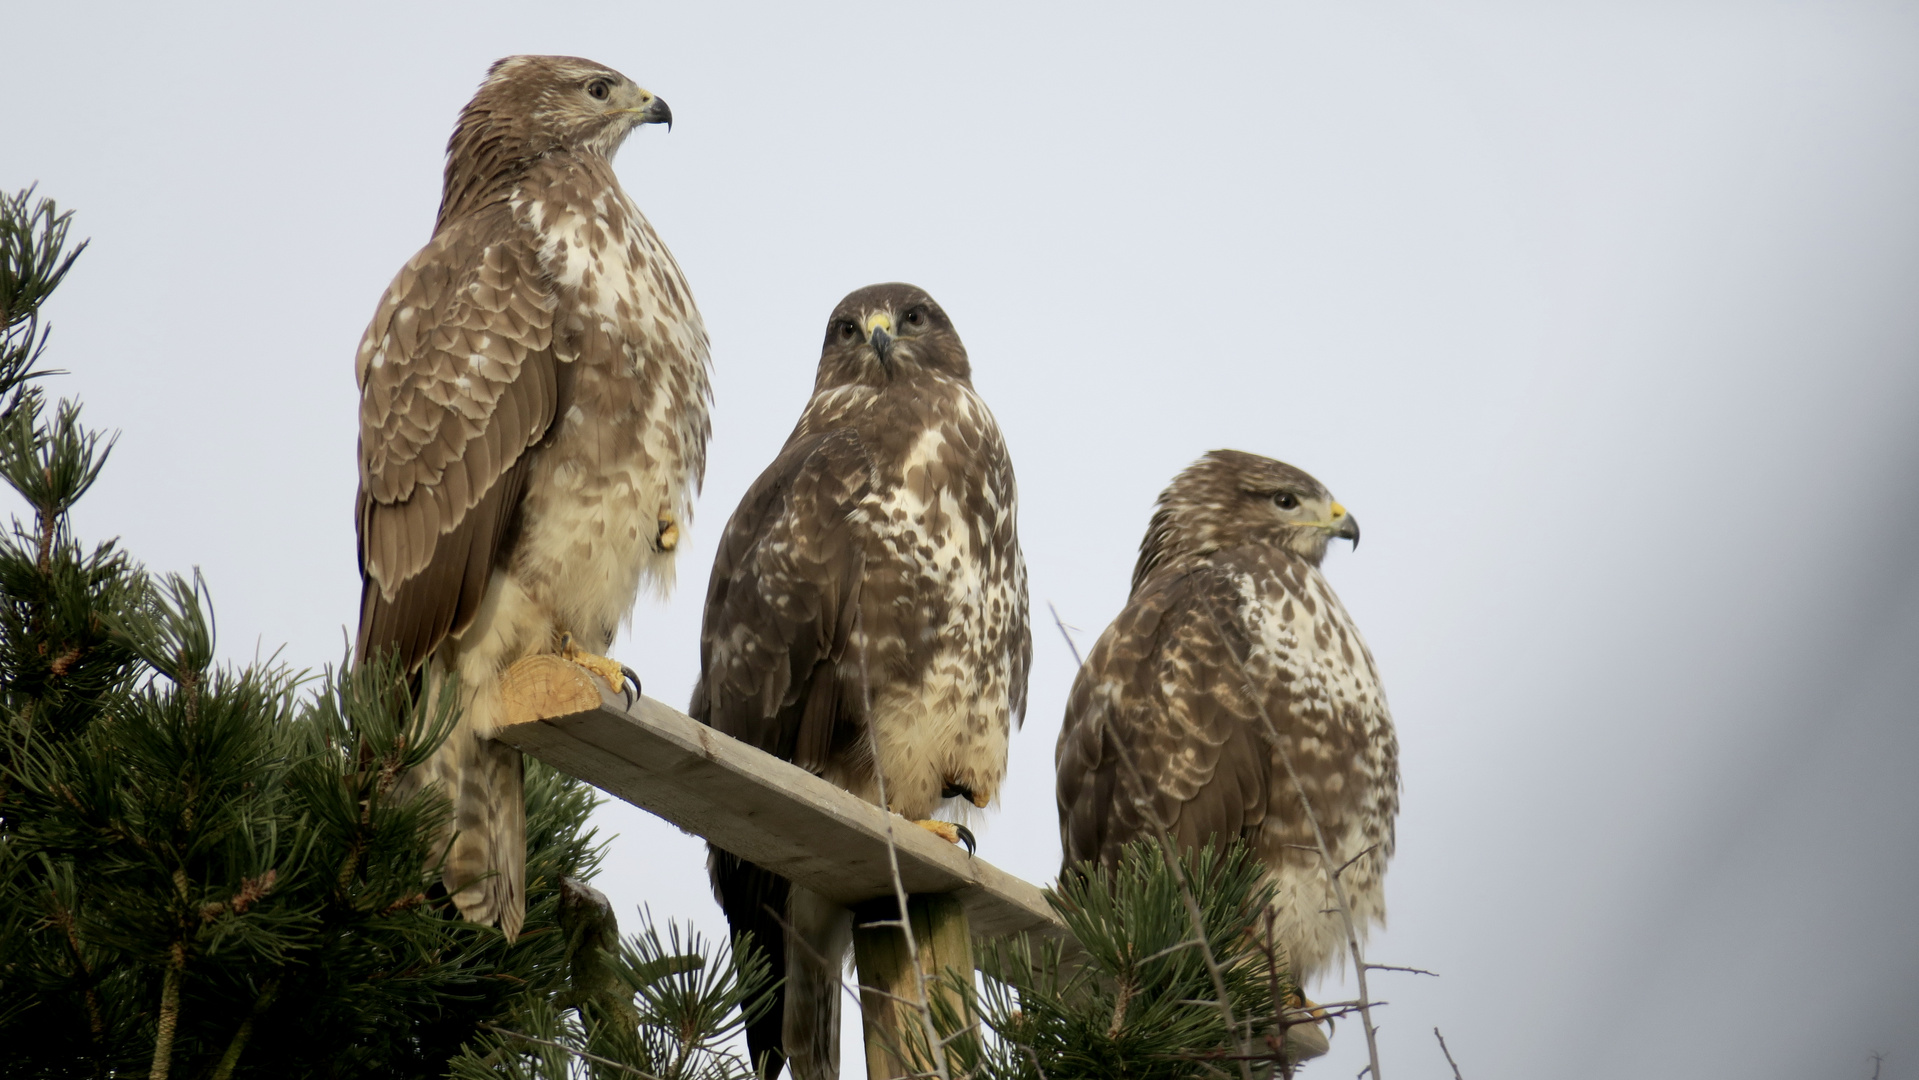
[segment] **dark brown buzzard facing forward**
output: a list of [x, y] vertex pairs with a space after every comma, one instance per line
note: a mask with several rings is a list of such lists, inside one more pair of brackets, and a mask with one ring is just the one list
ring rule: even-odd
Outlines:
[[465, 916], [516, 935], [524, 915], [525, 820], [520, 755], [489, 738], [500, 717], [500, 674], [533, 653], [566, 651], [616, 682], [621, 667], [588, 654], [604, 653], [644, 582], [671, 585], [675, 546], [702, 474], [708, 429], [708, 343], [700, 314], [673, 258], [615, 179], [610, 158], [635, 126], [672, 120], [664, 102], [608, 67], [573, 57], [519, 56], [498, 61], [462, 112], [448, 148], [442, 203], [432, 240], [393, 279], [359, 347], [360, 489], [355, 513], [364, 588], [356, 653], [366, 659], [393, 651], [432, 688], [457, 673], [464, 712], [460, 726], [407, 783], [439, 785], [452, 801], [455, 830], [442, 881]]
[[[968, 356], [948, 317], [925, 292], [908, 284], [862, 288], [843, 299], [830, 318], [814, 392], [785, 447], [744, 496], [720, 543], [705, 608], [701, 679], [689, 706], [692, 716], [877, 803], [881, 774], [888, 804], [909, 819], [929, 819], [944, 799], [958, 796], [984, 808], [996, 795], [1005, 771], [1010, 725], [1023, 714], [1030, 654], [1025, 571], [1017, 540], [1015, 478], [995, 420], [971, 386]], [[711, 859], [715, 890], [735, 933], [751, 930], [785, 983], [782, 1005], [748, 1029], [749, 1053], [775, 1076], [785, 1055], [801, 1080], [837, 1076], [839, 967], [851, 937], [847, 912], [717, 849]], [[951, 824], [922, 821], [951, 840]], [[786, 942], [783, 918], [801, 940]]]
[[[1280, 462], [1236, 451], [1213, 451], [1181, 473], [1161, 496], [1141, 548], [1128, 604], [1098, 641], [1075, 680], [1056, 754], [1061, 834], [1067, 868], [1086, 860], [1112, 865], [1125, 842], [1155, 835], [1154, 819], [1183, 847], [1245, 839], [1277, 883], [1276, 928], [1302, 986], [1344, 953], [1344, 931], [1312, 829], [1278, 751], [1289, 755], [1336, 863], [1356, 860], [1341, 876], [1360, 929], [1384, 921], [1383, 873], [1393, 849], [1398, 797], [1397, 742], [1372, 656], [1318, 567], [1331, 538], [1359, 539], [1357, 523], [1313, 477]], [[1144, 785], [1133, 784], [1125, 757], [1129, 755]]]

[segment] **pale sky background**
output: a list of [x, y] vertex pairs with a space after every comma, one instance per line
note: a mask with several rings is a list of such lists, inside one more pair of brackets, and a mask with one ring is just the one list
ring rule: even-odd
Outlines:
[[[617, 170], [686, 270], [714, 340], [717, 394], [710, 471], [671, 601], [644, 601], [616, 650], [661, 698], [682, 707], [695, 675], [699, 605], [718, 528], [786, 435], [809, 390], [826, 313], [851, 288], [896, 278], [925, 286], [955, 318], [1017, 463], [1036, 628], [1030, 718], [1014, 740], [1006, 802], [982, 829], [982, 856], [1038, 882], [1058, 868], [1051, 756], [1073, 664], [1044, 612], [1051, 600], [1088, 643], [1119, 609], [1153, 496], [1182, 465], [1214, 446], [1268, 453], [1316, 473], [1365, 525], [1364, 547], [1330, 555], [1327, 572], [1374, 647], [1400, 727], [1406, 792], [1378, 961], [1432, 968], [1443, 977], [1379, 976], [1387, 1075], [1448, 1077], [1430, 1029], [1443, 1027], [1466, 1078], [1851, 1078], [1919, 1076], [1919, 70], [1919, 5], [1851, 2], [1130, 5], [126, 4], [4, 2], [0, 188], [39, 182], [95, 241], [51, 307], [58, 389], [123, 438], [77, 524], [91, 539], [117, 535], [154, 569], [205, 568], [230, 656], [279, 649], [296, 666], [336, 661], [358, 597], [352, 529], [356, 342], [390, 276], [429, 236], [451, 122], [493, 58], [522, 51], [582, 54], [616, 67], [672, 103], [677, 127], [636, 132]], [[601, 885], [619, 902], [721, 929], [696, 841], [622, 805], [600, 819], [619, 839]], [[1364, 1055], [1351, 1024], [1307, 1076], [1352, 1077]]]

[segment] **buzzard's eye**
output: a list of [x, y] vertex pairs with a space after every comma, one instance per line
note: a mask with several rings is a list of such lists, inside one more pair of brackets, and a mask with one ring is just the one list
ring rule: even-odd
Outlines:
[[1299, 500], [1293, 493], [1281, 491], [1273, 496], [1274, 504], [1284, 510], [1296, 509], [1299, 505]]
[[912, 308], [904, 315], [904, 320], [906, 324], [917, 327], [922, 325], [924, 320], [921, 309], [917, 308]]
[[854, 340], [858, 335], [858, 327], [853, 323], [849, 321], [842, 321], [839, 325], [839, 333], [842, 339], [848, 341]]
[[610, 92], [610, 83], [604, 79], [595, 79], [586, 84], [585, 91], [596, 100], [604, 101], [608, 99]]

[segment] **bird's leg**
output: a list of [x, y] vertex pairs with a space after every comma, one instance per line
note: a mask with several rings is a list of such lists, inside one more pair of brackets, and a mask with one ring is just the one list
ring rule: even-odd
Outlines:
[[[580, 649], [571, 631], [562, 631], [560, 638], [560, 654], [563, 659], [576, 664], [599, 676], [613, 691], [628, 697], [628, 704], [641, 693], [639, 677], [630, 668], [616, 660], [590, 653]], [[631, 687], [630, 696], [626, 686], [630, 681]]]
[[675, 514], [670, 510], [661, 510], [657, 516], [657, 531], [654, 545], [656, 550], [662, 552], [670, 552], [676, 550], [680, 537], [680, 532]]
[[976, 851], [977, 844], [974, 836], [966, 826], [955, 823], [931, 819], [920, 819], [914, 823], [946, 841], [955, 845], [963, 844], [970, 854]]
[[[916, 819], [914, 823], [950, 843], [964, 845], [970, 854], [976, 851], [977, 844], [974, 836], [968, 828], [957, 823], [933, 819]], [[948, 778], [944, 781], [941, 795], [941, 799], [962, 797], [983, 809], [991, 798], [983, 792], [977, 792], [966, 783]]]

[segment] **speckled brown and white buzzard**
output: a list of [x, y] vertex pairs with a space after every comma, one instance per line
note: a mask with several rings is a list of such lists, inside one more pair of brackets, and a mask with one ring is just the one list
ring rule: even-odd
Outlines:
[[[1341, 876], [1360, 929], [1384, 921], [1383, 874], [1393, 850], [1398, 797], [1397, 742], [1373, 658], [1319, 568], [1331, 538], [1359, 539], [1357, 523], [1316, 479], [1286, 464], [1238, 451], [1213, 451], [1181, 473], [1161, 496], [1137, 560], [1129, 602], [1094, 647], [1074, 683], [1056, 753], [1058, 806], [1066, 865], [1116, 862], [1122, 844], [1156, 834], [1154, 819], [1182, 847], [1243, 838], [1264, 862], [1278, 887], [1276, 930], [1302, 983], [1322, 973], [1345, 952], [1344, 931], [1311, 826], [1279, 754], [1289, 755], [1335, 861], [1357, 860]], [[1144, 785], [1133, 784], [1123, 755], [1130, 755]]]
[[[1014, 473], [994, 418], [972, 387], [967, 354], [947, 315], [923, 290], [901, 283], [859, 289], [841, 301], [829, 320], [814, 393], [782, 451], [744, 496], [720, 543], [705, 608], [700, 679], [689, 710], [694, 717], [878, 803], [880, 775], [890, 808], [914, 820], [929, 819], [946, 798], [964, 798], [983, 808], [995, 797], [1004, 776], [1011, 723], [1023, 715], [1030, 655], [1025, 571], [1017, 539]], [[752, 931], [785, 981], [783, 1004], [748, 1029], [749, 1053], [774, 1076], [787, 1056], [800, 1080], [837, 1076], [839, 965], [851, 938], [847, 912], [723, 852], [712, 852], [714, 889], [735, 932]], [[949, 823], [921, 821], [951, 840], [957, 835]], [[787, 942], [782, 917], [800, 940]]]
[[672, 121], [665, 103], [607, 66], [572, 57], [518, 56], [498, 61], [461, 114], [448, 148], [443, 197], [433, 237], [390, 285], [358, 350], [360, 488], [355, 513], [364, 590], [356, 651], [363, 659], [396, 650], [407, 669], [424, 673], [429, 685], [457, 672], [464, 710], [460, 726], [408, 783], [440, 785], [453, 802], [455, 830], [442, 881], [465, 916], [516, 935], [524, 916], [525, 821], [520, 755], [488, 738], [500, 717], [499, 676], [530, 653], [565, 651], [617, 681], [621, 667], [601, 658], [645, 581], [670, 586], [675, 548], [702, 474], [708, 433], [709, 349], [703, 323], [677, 264], [615, 178], [610, 158], [636, 125]]

